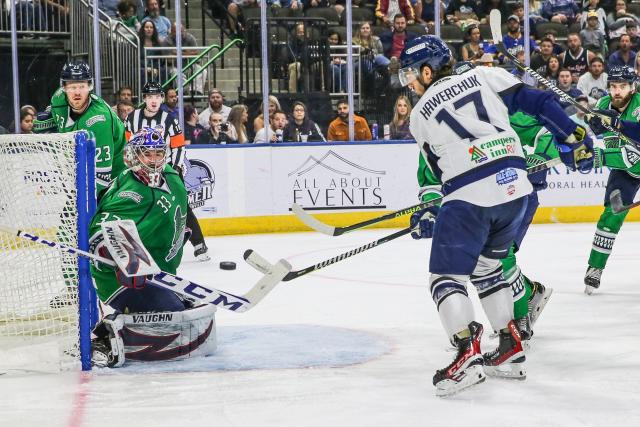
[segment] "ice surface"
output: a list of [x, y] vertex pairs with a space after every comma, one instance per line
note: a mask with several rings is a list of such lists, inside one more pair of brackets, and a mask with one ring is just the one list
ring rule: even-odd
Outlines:
[[[591, 224], [533, 226], [518, 257], [524, 273], [556, 290], [536, 326], [534, 340], [527, 357], [528, 380], [522, 382], [493, 379], [449, 399], [436, 398], [431, 381], [434, 371], [447, 365], [453, 357], [427, 288], [428, 242], [402, 238], [315, 273], [279, 285], [257, 306], [244, 314], [218, 310], [219, 351], [215, 356], [198, 360], [131, 366], [116, 370], [97, 370], [85, 375], [74, 371], [61, 374], [11, 373], [0, 377], [0, 426], [444, 426], [640, 426], [640, 296], [639, 259], [640, 224], [625, 224], [604, 274], [601, 288], [591, 297], [584, 295], [582, 280], [595, 226]], [[260, 276], [241, 260], [244, 249], [253, 248], [273, 262], [283, 256], [298, 269], [392, 232], [388, 229], [359, 232], [333, 238], [315, 233], [278, 234], [208, 238], [213, 261], [204, 264], [195, 261], [188, 246], [180, 275], [227, 291], [244, 293]], [[485, 325], [484, 349], [490, 349], [496, 342], [488, 337], [490, 328], [472, 290], [478, 317]], [[221, 271], [217, 266], [222, 259], [238, 262], [237, 271]]]

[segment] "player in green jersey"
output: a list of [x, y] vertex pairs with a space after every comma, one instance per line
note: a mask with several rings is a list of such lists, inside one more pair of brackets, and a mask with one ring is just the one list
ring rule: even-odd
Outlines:
[[109, 182], [125, 169], [122, 154], [123, 149], [126, 142], [124, 125], [111, 108], [104, 100], [91, 92], [93, 88], [93, 79], [88, 65], [80, 60], [66, 64], [61, 72], [60, 87], [52, 96], [50, 103], [50, 118], [46, 120], [38, 119], [35, 128], [42, 132], [54, 127], [59, 133], [86, 130], [94, 134], [96, 144], [96, 182], [98, 196], [108, 186]]
[[[640, 186], [640, 152], [634, 144], [627, 143], [616, 134], [603, 128], [600, 123], [601, 119], [596, 116], [589, 119], [590, 124], [595, 133], [603, 133], [605, 149], [599, 149], [594, 152], [597, 163], [611, 169], [605, 193], [604, 210], [599, 219], [596, 230], [588, 262], [588, 267], [584, 278], [585, 288], [585, 293], [590, 294], [599, 287], [602, 274], [612, 250], [615, 239], [627, 215], [627, 211], [615, 214], [611, 211], [610, 196], [614, 190], [620, 190], [624, 204], [631, 204]], [[636, 75], [632, 67], [614, 67], [609, 73], [607, 82], [609, 94], [598, 101], [596, 108], [609, 115], [613, 114], [613, 120], [618, 124], [622, 121], [632, 133], [636, 133], [634, 140], [638, 140], [637, 130], [633, 129], [640, 121], [640, 94], [635, 93], [635, 87]]]

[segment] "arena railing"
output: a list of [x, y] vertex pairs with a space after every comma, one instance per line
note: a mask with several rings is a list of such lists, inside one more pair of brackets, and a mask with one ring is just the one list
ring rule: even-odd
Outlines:
[[47, 0], [29, 1], [31, 2], [10, 0], [11, 1], [2, 1], [0, 5], [0, 35], [11, 33], [11, 22], [10, 13], [12, 5], [16, 5], [16, 28], [18, 34], [34, 36], [70, 36], [71, 30], [69, 15], [74, 2], [70, 0]]

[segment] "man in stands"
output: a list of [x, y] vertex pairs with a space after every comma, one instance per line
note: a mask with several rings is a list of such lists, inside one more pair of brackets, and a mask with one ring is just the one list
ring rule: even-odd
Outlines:
[[412, 25], [415, 21], [414, 11], [410, 0], [377, 0], [375, 11], [375, 15], [381, 24], [390, 28], [395, 26], [395, 17], [398, 12], [404, 17], [408, 25]]
[[[349, 106], [347, 100], [340, 100], [337, 105], [337, 113], [338, 117], [331, 122], [328, 129], [327, 140], [330, 141], [349, 141], [349, 135], [348, 123], [349, 117]], [[355, 140], [372, 140], [372, 135], [365, 118], [354, 114], [353, 116], [354, 122], [354, 136]]]
[[208, 99], [209, 103], [209, 106], [199, 114], [198, 123], [206, 129], [210, 128], [209, 127], [209, 117], [212, 112], [217, 112], [222, 113], [223, 121], [227, 120], [231, 108], [225, 105], [224, 104], [224, 96], [219, 89], [214, 88], [210, 90]]
[[171, 114], [175, 114], [177, 117], [178, 111], [178, 94], [176, 88], [167, 88], [165, 92], [165, 97], [164, 102], [161, 106], [161, 110], [165, 111]]
[[287, 114], [280, 110], [276, 110], [271, 118], [269, 127], [264, 127], [257, 132], [253, 143], [265, 143], [269, 142], [274, 143], [283, 142], [284, 129], [287, 124]]
[[582, 47], [582, 42], [578, 33], [570, 33], [567, 38], [567, 43], [568, 49], [559, 56], [561, 68], [566, 68], [571, 72], [573, 84], [577, 84], [579, 77], [588, 71], [589, 65], [595, 56], [595, 54]]
[[155, 24], [158, 35], [162, 40], [168, 37], [171, 26], [171, 21], [166, 17], [161, 15], [158, 0], [147, 0], [146, 4], [147, 16], [142, 20], [141, 24], [144, 24], [145, 21], [150, 20]]
[[601, 58], [594, 57], [589, 67], [589, 71], [581, 76], [578, 81], [577, 88], [579, 90], [588, 97], [589, 106], [593, 108], [599, 99], [607, 94], [607, 74], [604, 70], [604, 64]]
[[631, 45], [632, 47], [630, 36], [627, 34], [623, 34], [620, 38], [619, 43], [618, 50], [614, 52], [609, 56], [607, 64], [608, 69], [611, 69], [615, 67], [621, 67], [625, 66], [633, 68], [635, 67], [636, 52], [631, 50]]

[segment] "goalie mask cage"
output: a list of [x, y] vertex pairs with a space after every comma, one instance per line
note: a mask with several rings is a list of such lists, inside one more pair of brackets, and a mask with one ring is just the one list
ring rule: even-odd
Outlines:
[[[91, 367], [91, 331], [98, 317], [95, 291], [89, 271], [89, 261], [41, 244], [28, 241], [7, 232], [0, 232], [0, 372], [11, 370], [55, 371], [81, 368], [88, 371]], [[96, 206], [95, 187], [95, 141], [84, 131], [72, 133], [58, 134], [0, 135], [0, 226], [26, 231], [77, 248], [88, 250], [88, 225]]]

